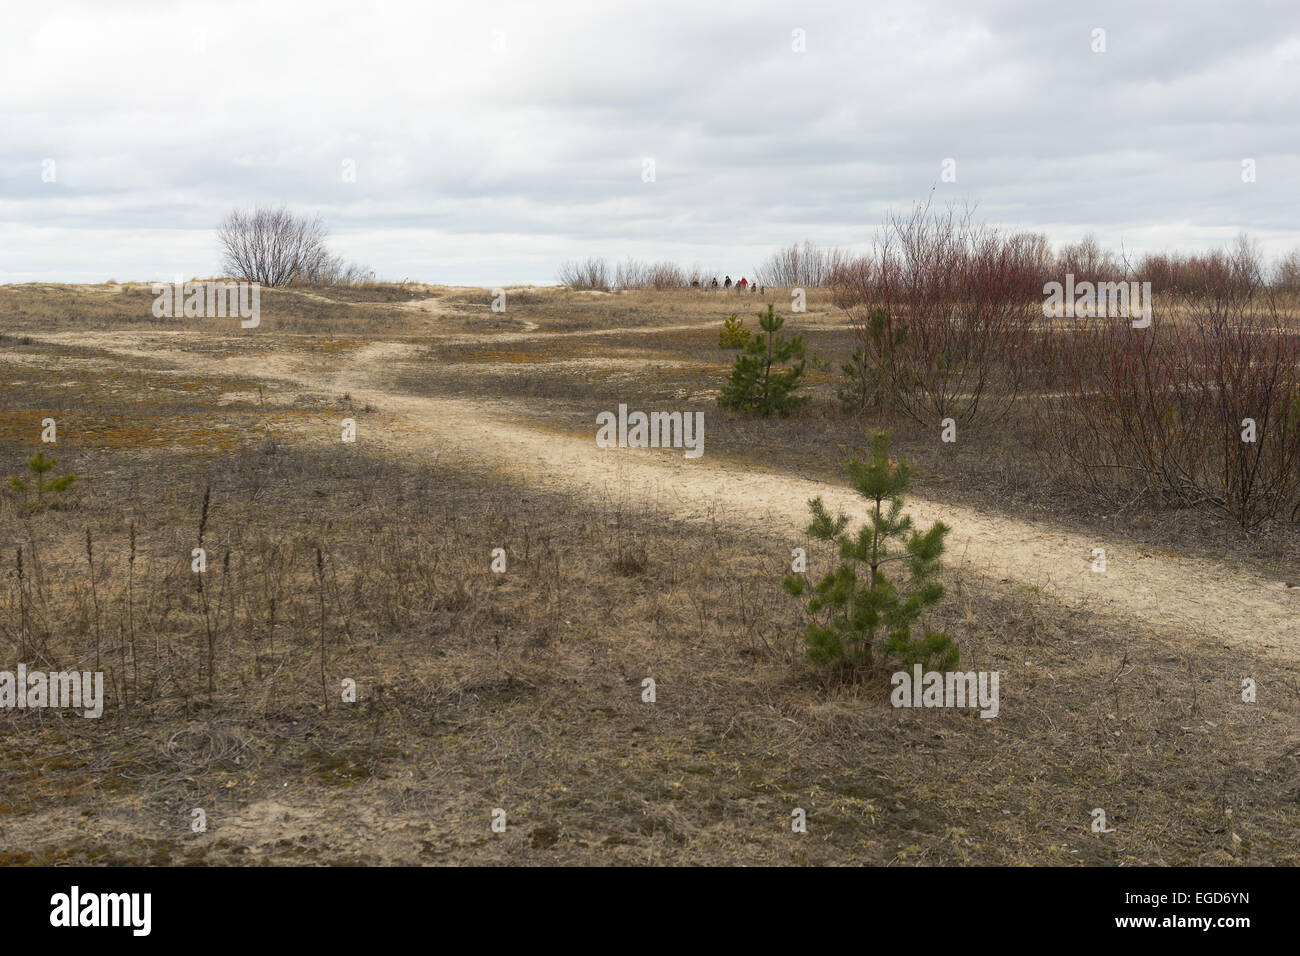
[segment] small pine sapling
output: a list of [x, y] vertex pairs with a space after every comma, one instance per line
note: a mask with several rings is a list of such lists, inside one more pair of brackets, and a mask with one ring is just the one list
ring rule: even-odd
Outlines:
[[854, 351], [849, 361], [841, 365], [841, 378], [837, 391], [837, 397], [846, 411], [853, 414], [861, 414], [870, 409], [882, 405], [884, 380], [881, 369], [885, 362], [880, 345], [885, 334], [887, 314], [883, 308], [877, 307], [868, 318], [865, 331], [870, 346], [863, 345]]
[[730, 349], [739, 349], [744, 347], [750, 337], [750, 330], [746, 329], [742, 320], [734, 314], [725, 320], [723, 329], [719, 331], [718, 343], [719, 348]]
[[[60, 505], [60, 496], [76, 481], [76, 477], [70, 474], [48, 479], [44, 477], [57, 465], [57, 459], [46, 457], [43, 449], [28, 461], [28, 467], [32, 475], [30, 479], [19, 477], [12, 477], [9, 482], [11, 489], [23, 496], [23, 509], [29, 512], [41, 511], [46, 508], [57, 509]], [[47, 505], [46, 494], [53, 496], [54, 500]], [[35, 501], [30, 500], [31, 491], [35, 491]]]
[[890, 662], [909, 667], [919, 662], [928, 669], [945, 671], [958, 664], [959, 650], [950, 636], [926, 630], [918, 639], [912, 632], [923, 612], [939, 603], [944, 592], [938, 579], [948, 526], [937, 521], [925, 533], [915, 530], [911, 517], [903, 514], [903, 493], [910, 484], [911, 470], [909, 463], [890, 460], [888, 432], [875, 433], [870, 461], [851, 460], [845, 465], [852, 487], [869, 501], [868, 522], [851, 534], [847, 515], [831, 516], [819, 496], [809, 502], [814, 519], [807, 529], [809, 537], [838, 544], [840, 563], [813, 586], [800, 575], [788, 575], [783, 583], [788, 593], [804, 601], [810, 620], [804, 633], [810, 659], [816, 663], [832, 665], [857, 681], [872, 664], [882, 666]]
[[723, 408], [769, 417], [774, 411], [784, 417], [807, 401], [807, 397], [793, 394], [801, 385], [805, 369], [805, 346], [801, 335], [788, 339], [778, 333], [785, 322], [770, 303], [765, 313], [759, 313], [761, 333], [748, 337], [728, 379], [718, 396], [718, 403]]

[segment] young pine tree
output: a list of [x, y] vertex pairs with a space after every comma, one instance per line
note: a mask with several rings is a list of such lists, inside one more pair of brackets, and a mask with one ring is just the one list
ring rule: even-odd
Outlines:
[[[10, 478], [10, 486], [17, 492], [24, 496], [24, 508], [29, 511], [40, 511], [47, 507], [45, 498], [47, 494], [59, 496], [75, 482], [76, 478], [72, 475], [65, 475], [47, 480], [45, 476], [57, 463], [56, 459], [46, 457], [43, 449], [27, 462], [29, 470], [32, 474], [30, 481], [19, 477]], [[37, 500], [33, 503], [27, 496], [34, 488]], [[54, 502], [48, 507], [57, 508], [60, 500], [56, 497]]]
[[719, 348], [732, 349], [743, 348], [750, 336], [750, 331], [744, 328], [743, 321], [733, 314], [724, 323], [723, 329], [719, 331], [719, 337], [718, 342]]
[[861, 414], [882, 404], [885, 381], [882, 372], [888, 366], [881, 347], [885, 337], [887, 314], [883, 308], [877, 306], [866, 320], [860, 334], [865, 342], [853, 352], [850, 361], [841, 365], [841, 377], [837, 392], [837, 397], [845, 411], [854, 414]]
[[819, 497], [808, 502], [814, 518], [806, 532], [813, 538], [838, 544], [840, 563], [812, 587], [803, 576], [787, 575], [783, 585], [790, 594], [805, 601], [811, 619], [804, 633], [811, 661], [840, 667], [856, 681], [868, 667], [893, 662], [909, 667], [918, 662], [932, 670], [949, 670], [957, 664], [960, 652], [948, 635], [927, 631], [918, 639], [912, 632], [923, 612], [940, 601], [944, 589], [937, 579], [949, 527], [938, 521], [926, 532], [915, 531], [911, 517], [903, 514], [903, 493], [910, 483], [911, 465], [890, 460], [888, 432], [876, 433], [869, 462], [854, 459], [845, 464], [852, 487], [869, 501], [868, 522], [851, 534], [847, 515], [832, 518]]
[[774, 412], [784, 416], [807, 401], [806, 397], [792, 394], [801, 385], [805, 367], [805, 346], [801, 335], [788, 339], [778, 333], [784, 322], [770, 303], [765, 313], [759, 313], [760, 333], [749, 337], [736, 360], [728, 380], [719, 394], [718, 402], [721, 407], [768, 417]]

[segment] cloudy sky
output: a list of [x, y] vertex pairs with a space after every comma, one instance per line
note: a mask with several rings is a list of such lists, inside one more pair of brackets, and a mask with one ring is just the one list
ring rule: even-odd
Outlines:
[[[213, 274], [220, 265], [213, 228], [230, 208], [269, 201], [325, 216], [335, 251], [386, 278], [482, 285], [554, 281], [560, 261], [590, 255], [670, 259], [740, 276], [780, 245], [796, 241], [866, 247], [885, 213], [927, 198], [975, 204], [986, 221], [1044, 231], [1057, 243], [1091, 232], [1114, 249], [1205, 248], [1249, 230], [1271, 255], [1300, 243], [1300, 2], [1210, 2], [835, 2], [568, 0], [506, 4], [482, 0], [250, 2], [0, 1], [0, 282], [137, 280]], [[1242, 181], [1245, 160], [1254, 162], [1254, 182]]]

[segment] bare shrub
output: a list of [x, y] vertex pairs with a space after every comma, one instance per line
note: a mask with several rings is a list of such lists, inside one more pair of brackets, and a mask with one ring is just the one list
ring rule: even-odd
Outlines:
[[578, 290], [647, 289], [662, 291], [707, 286], [711, 277], [698, 266], [686, 268], [669, 261], [649, 262], [630, 258], [611, 269], [604, 258], [592, 257], [581, 261], [565, 261], [560, 268], [558, 278], [563, 285]]
[[1112, 252], [1103, 248], [1094, 234], [1088, 234], [1076, 243], [1064, 245], [1056, 254], [1055, 273], [1060, 276], [1072, 273], [1076, 283], [1118, 281], [1125, 277], [1126, 270], [1117, 256]]
[[1031, 318], [1040, 311], [1041, 247], [1029, 233], [1007, 234], [974, 222], [972, 210], [935, 212], [927, 204], [916, 206], [909, 216], [891, 216], [884, 226], [869, 263], [841, 263], [835, 298], [847, 306], [859, 345], [893, 404], [923, 424], [936, 426], [949, 416], [958, 422], [992, 421], [1006, 414], [1021, 389], [1025, 366], [1020, 354], [1030, 341]]
[[688, 283], [683, 270], [674, 263], [666, 262], [659, 262], [650, 267], [649, 282], [651, 288], [657, 290], [675, 289], [685, 287]]
[[583, 291], [607, 291], [610, 287], [610, 275], [608, 266], [604, 258], [590, 257], [581, 261], [566, 261], [561, 264], [558, 275], [559, 281], [571, 289]]
[[1196, 268], [1175, 276], [1175, 288], [1159, 297], [1150, 328], [1134, 329], [1128, 319], [1095, 318], [1054, 334], [1045, 352], [1059, 391], [1045, 399], [1035, 413], [1040, 426], [1037, 446], [1046, 465], [1059, 477], [1107, 496], [1152, 495], [1179, 505], [1212, 504], [1249, 528], [1274, 517], [1293, 517], [1300, 506], [1300, 335], [1274, 296], [1265, 293], [1262, 266], [1250, 243], [1240, 239], [1234, 251], [1194, 257]]
[[[1264, 286], [1262, 258], [1256, 245], [1243, 233], [1230, 249], [1222, 249], [1201, 253], [1159, 252], [1146, 255], [1139, 262], [1137, 271], [1143, 280], [1151, 282], [1153, 291], [1194, 298], [1214, 297], [1220, 300], [1249, 298]], [[1296, 264], [1300, 271], [1300, 255]]]
[[296, 281], [317, 285], [356, 285], [366, 281], [373, 275], [368, 268], [356, 263], [347, 263], [341, 257], [328, 256], [307, 264]]
[[1300, 248], [1293, 250], [1281, 258], [1276, 264], [1273, 271], [1272, 283], [1274, 288], [1284, 292], [1293, 293], [1300, 292]]
[[698, 267], [688, 270], [670, 261], [646, 262], [630, 258], [617, 267], [615, 274], [615, 286], [620, 289], [650, 289], [661, 291], [685, 288], [691, 285], [693, 280], [702, 283], [704, 278]]
[[837, 248], [823, 249], [807, 241], [801, 246], [796, 243], [775, 252], [755, 271], [756, 279], [763, 285], [784, 288], [819, 288], [832, 285], [839, 270], [848, 266], [855, 258], [850, 252]]
[[837, 308], [848, 309], [867, 303], [872, 295], [872, 285], [875, 274], [873, 258], [867, 256], [848, 257], [835, 267], [829, 280], [832, 302]]
[[615, 271], [614, 284], [616, 288], [627, 289], [641, 289], [649, 287], [651, 266], [641, 261], [630, 258], [617, 266]]

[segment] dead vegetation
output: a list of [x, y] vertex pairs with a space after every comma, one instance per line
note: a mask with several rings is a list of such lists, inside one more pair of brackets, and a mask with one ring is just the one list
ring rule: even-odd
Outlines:
[[[703, 296], [521, 292], [496, 316], [484, 291], [420, 290], [411, 299], [440, 296], [439, 310], [419, 313], [389, 301], [285, 299], [265, 309], [264, 327], [300, 333], [246, 337], [195, 327], [184, 345], [236, 363], [225, 379], [195, 379], [148, 358], [20, 341], [52, 330], [129, 328], [145, 295], [125, 311], [118, 293], [0, 289], [7, 327], [0, 408], [0, 462], [14, 475], [35, 450], [42, 415], [60, 418], [59, 465], [80, 476], [63, 509], [30, 515], [8, 500], [0, 511], [0, 667], [92, 668], [98, 653], [109, 690], [104, 717], [92, 721], [60, 711], [0, 711], [0, 853], [7, 864], [130, 863], [1295, 864], [1300, 804], [1300, 676], [1294, 662], [1215, 637], [1056, 601], [1050, 588], [947, 571], [948, 599], [928, 622], [958, 638], [965, 668], [1002, 672], [1000, 716], [982, 721], [972, 711], [891, 709], [886, 686], [834, 687], [803, 661], [800, 609], [780, 588], [792, 541], [743, 529], [732, 519], [746, 501], [721, 502], [712, 521], [686, 521], [633, 500], [582, 498], [461, 462], [336, 441], [341, 397], [238, 375], [236, 362], [252, 348], [326, 366], [354, 343], [387, 336], [427, 347], [426, 369], [393, 368], [392, 390], [520, 399], [526, 422], [590, 434], [590, 410], [628, 393], [629, 380], [601, 380], [602, 360], [623, 348], [662, 356], [662, 368], [636, 377], [644, 408], [707, 392], [724, 301]], [[863, 427], [835, 410], [828, 376], [801, 421], [771, 426], [710, 417], [710, 452], [776, 469], [831, 470]], [[1002, 489], [1000, 506], [1044, 517], [1056, 506], [1050, 492], [1023, 488], [1015, 436], [989, 431], [950, 451], [900, 425], [899, 451], [922, 460], [920, 487], [980, 497]], [[458, 335], [513, 335], [528, 321], [542, 327], [532, 340], [491, 345], [522, 371], [473, 377], [478, 348]], [[1227, 524], [1185, 526], [1148, 512], [1151, 541], [1194, 550], [1208, 527], [1231, 543]], [[851, 333], [816, 328], [834, 317], [818, 299], [806, 317], [812, 347], [834, 355]], [[689, 328], [569, 339], [553, 333], [653, 325]], [[1273, 561], [1293, 545], [1242, 544], [1243, 560]], [[208, 563], [201, 590], [190, 563], [201, 536]], [[1105, 807], [1112, 834], [1089, 831], [1094, 807]], [[793, 809], [808, 811], [809, 833], [790, 832]], [[1258, 703], [1241, 703], [1244, 677], [1259, 684]], [[505, 574], [489, 569], [494, 547], [507, 550]], [[488, 829], [498, 806], [510, 821], [505, 835]], [[577, 346], [586, 365], [553, 368]], [[207, 832], [190, 829], [194, 808], [206, 811]], [[344, 679], [356, 681], [356, 702], [343, 702]], [[643, 702], [644, 679], [655, 680], [656, 702]], [[320, 308], [327, 330], [308, 332]]]

